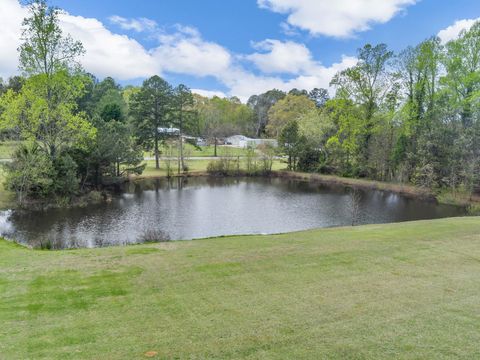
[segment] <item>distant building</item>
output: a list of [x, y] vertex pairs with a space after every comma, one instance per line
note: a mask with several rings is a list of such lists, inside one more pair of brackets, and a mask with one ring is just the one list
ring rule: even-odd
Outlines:
[[251, 140], [251, 139], [243, 135], [235, 135], [228, 137], [225, 139], [225, 143], [228, 145], [234, 146], [237, 147], [245, 147], [246, 141]]
[[177, 128], [167, 128], [159, 127], [158, 129], [158, 133], [162, 135], [173, 136], [177, 136], [180, 134], [180, 130]]
[[278, 147], [278, 143], [277, 140], [273, 139], [255, 139], [247, 137], [243, 135], [236, 135], [225, 138], [225, 144], [240, 148], [254, 147], [254, 148], [260, 145], [266, 144], [270, 145], [274, 147]]

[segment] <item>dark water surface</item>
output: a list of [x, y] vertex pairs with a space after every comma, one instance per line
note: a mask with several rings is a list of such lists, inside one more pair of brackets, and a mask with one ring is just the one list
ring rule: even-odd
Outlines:
[[[236, 234], [280, 233], [322, 227], [350, 225], [352, 220], [349, 191], [342, 187], [333, 187], [292, 180], [256, 178], [252, 179], [210, 178], [192, 178], [187, 180], [146, 180], [128, 184], [124, 193], [115, 197], [111, 203], [68, 209], [55, 209], [44, 211], [7, 211], [0, 214], [0, 233], [4, 236], [34, 247], [50, 242], [54, 248], [92, 247], [142, 242], [145, 235], [162, 231], [174, 239], [187, 239]], [[359, 224], [382, 223], [456, 216], [464, 215], [463, 209], [405, 197], [393, 193], [370, 190], [361, 192]]]

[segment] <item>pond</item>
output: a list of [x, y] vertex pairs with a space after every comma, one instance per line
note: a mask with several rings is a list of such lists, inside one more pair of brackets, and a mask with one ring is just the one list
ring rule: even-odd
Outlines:
[[[124, 192], [114, 197], [111, 202], [79, 208], [63, 209], [52, 209], [44, 211], [5, 211], [0, 214], [0, 235], [36, 248], [46, 244], [54, 248], [96, 247], [137, 243], [167, 237], [178, 240], [237, 234], [263, 234], [287, 232], [323, 227], [350, 225], [352, 221], [352, 197], [348, 189], [340, 186], [328, 186], [299, 181], [274, 178], [189, 178], [170, 181], [163, 179], [137, 181], [127, 184]], [[395, 222], [456, 216], [464, 215], [464, 210], [457, 207], [436, 204], [432, 202], [408, 198], [390, 192], [363, 190], [358, 192], [358, 224]]]

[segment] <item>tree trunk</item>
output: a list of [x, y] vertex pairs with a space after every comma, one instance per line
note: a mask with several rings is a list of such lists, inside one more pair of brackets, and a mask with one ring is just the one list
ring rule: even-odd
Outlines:
[[[160, 168], [159, 159], [159, 147], [158, 134], [155, 135], [154, 143], [155, 159], [156, 165], [156, 169], [158, 169]], [[156, 130], [157, 132], [159, 131], [157, 130]]]
[[183, 153], [182, 149], [183, 147], [182, 140], [182, 136], [180, 131], [178, 143], [179, 150], [178, 148], [177, 163], [178, 166], [177, 173], [180, 174], [182, 169], [183, 169]]
[[214, 157], [217, 157], [217, 137], [215, 137], [214, 140]]
[[179, 131], [179, 150], [178, 169], [178, 174], [180, 174], [184, 169], [183, 147], [183, 123], [182, 114], [180, 114]]

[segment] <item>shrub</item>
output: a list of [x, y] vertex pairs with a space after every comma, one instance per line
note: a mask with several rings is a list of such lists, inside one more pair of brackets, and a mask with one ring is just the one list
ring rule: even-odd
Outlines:
[[472, 204], [468, 206], [467, 211], [468, 215], [475, 216], [480, 216], [480, 204]]
[[169, 235], [165, 232], [161, 230], [157, 229], [149, 229], [147, 230], [146, 230], [141, 234], [139, 238], [139, 242], [144, 243], [163, 242], [167, 242], [171, 240]]
[[315, 172], [319, 171], [320, 167], [320, 161], [321, 153], [320, 151], [307, 146], [300, 153], [297, 166], [297, 170], [305, 172]]
[[264, 174], [268, 174], [272, 171], [273, 161], [275, 154], [275, 149], [272, 144], [265, 143], [267, 144], [261, 144], [256, 148], [260, 151], [261, 161], [261, 169]]
[[218, 160], [211, 160], [207, 166], [207, 172], [213, 175], [228, 176], [236, 174], [238, 169], [237, 160], [233, 160], [229, 158], [222, 158]]

